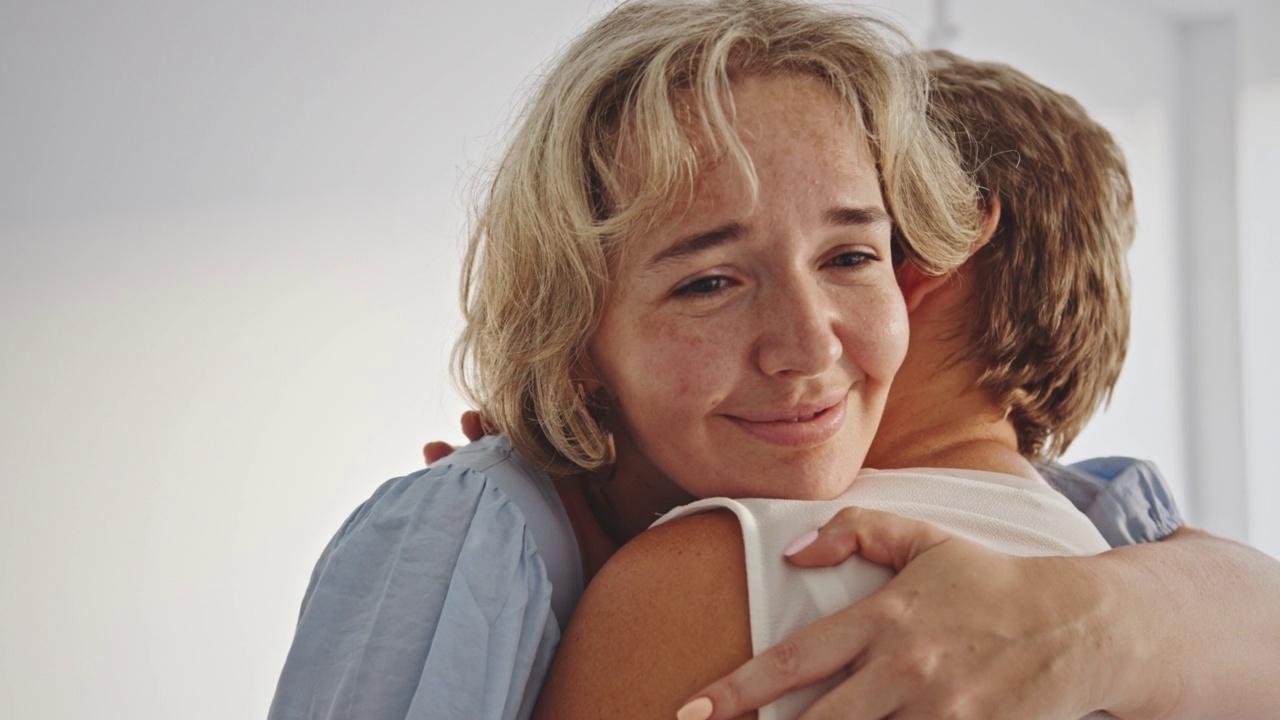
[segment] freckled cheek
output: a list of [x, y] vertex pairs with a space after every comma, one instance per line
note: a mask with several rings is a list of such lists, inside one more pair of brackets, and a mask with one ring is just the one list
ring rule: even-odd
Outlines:
[[853, 319], [849, 329], [851, 348], [858, 355], [864, 370], [874, 377], [888, 379], [897, 372], [905, 355], [908, 341], [908, 321], [901, 294], [891, 296], [885, 295], [870, 301], [860, 303], [851, 315]]
[[895, 374], [903, 361], [907, 350], [909, 338], [909, 326], [905, 306], [900, 295], [896, 294], [886, 300], [886, 306], [883, 311], [884, 322], [882, 327], [884, 352], [882, 361], [889, 375]]
[[678, 323], [655, 323], [641, 329], [641, 338], [650, 372], [660, 383], [659, 391], [671, 405], [687, 407], [694, 411], [715, 400], [715, 390], [720, 380], [729, 374], [722, 355], [726, 346], [721, 332], [703, 324], [691, 323], [688, 328]]

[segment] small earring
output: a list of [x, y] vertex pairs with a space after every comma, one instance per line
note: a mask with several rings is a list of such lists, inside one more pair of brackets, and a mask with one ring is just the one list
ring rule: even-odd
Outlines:
[[615, 479], [617, 472], [617, 453], [613, 432], [606, 432], [607, 458], [610, 460], [611, 466], [609, 477], [602, 482], [608, 483]]
[[[614, 479], [616, 475], [616, 463], [617, 453], [613, 433], [605, 430], [606, 458], [611, 463], [611, 469], [608, 477], [598, 482], [606, 483]], [[577, 395], [587, 413], [596, 424], [600, 426], [600, 421], [592, 412], [593, 405], [588, 396], [584, 383], [576, 381], [575, 390]]]
[[609, 465], [608, 475], [601, 477], [604, 474], [598, 471], [592, 475], [598, 485], [608, 484], [615, 479], [617, 472], [617, 453], [614, 436], [612, 432], [605, 430], [604, 434], [605, 452], [603, 461]]

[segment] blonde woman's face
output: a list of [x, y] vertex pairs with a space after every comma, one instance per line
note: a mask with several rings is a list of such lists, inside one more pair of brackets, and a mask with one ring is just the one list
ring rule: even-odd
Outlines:
[[827, 90], [813, 79], [786, 76], [745, 79], [735, 85], [736, 128], [754, 163], [760, 185], [756, 203], [744, 179], [730, 162], [707, 168], [699, 179], [692, 207], [633, 244], [619, 268], [612, 296], [590, 345], [589, 379], [612, 401], [620, 470], [650, 463], [693, 495], [822, 499], [838, 496], [852, 482], [875, 432], [891, 380], [906, 353], [907, 316], [890, 260], [890, 229], [874, 162], [864, 137], [854, 131]]

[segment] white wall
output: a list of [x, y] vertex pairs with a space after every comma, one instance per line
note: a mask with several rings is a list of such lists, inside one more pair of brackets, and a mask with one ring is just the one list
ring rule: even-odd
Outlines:
[[[383, 479], [417, 468], [422, 440], [453, 437], [461, 404], [444, 381], [447, 346], [457, 326], [455, 282], [467, 184], [500, 138], [525, 78], [570, 34], [611, 3], [598, 1], [433, 3], [240, 0], [212, 3], [124, 0], [112, 4], [9, 0], [0, 9], [0, 471], [0, 717], [252, 717], [264, 715], [312, 563], [341, 519]], [[1117, 133], [1131, 159], [1143, 229], [1134, 251], [1135, 323], [1132, 356], [1112, 407], [1081, 439], [1077, 454], [1121, 452], [1157, 459], [1176, 483], [1182, 483], [1172, 230], [1171, 21], [1163, 9], [1135, 3], [956, 1], [957, 51], [1008, 61], [1076, 96]], [[1242, 141], [1242, 234], [1246, 237], [1245, 328], [1246, 369], [1250, 448], [1263, 447], [1276, 421], [1262, 410], [1280, 398], [1266, 361], [1275, 354], [1266, 318], [1277, 300], [1264, 268], [1276, 265], [1265, 213], [1278, 187], [1280, 92], [1264, 81], [1246, 92]], [[894, 3], [891, 10], [922, 38], [931, 2]], [[1254, 510], [1278, 507], [1273, 473], [1252, 453], [1249, 472], [1273, 480], [1255, 495]]]
[[1249, 479], [1249, 523], [1251, 543], [1280, 558], [1280, 525], [1275, 516], [1280, 506], [1280, 473], [1271, 452], [1280, 433], [1280, 374], [1275, 371], [1276, 358], [1280, 358], [1280, 321], [1276, 320], [1280, 304], [1280, 286], [1275, 276], [1280, 264], [1280, 239], [1277, 235], [1276, 201], [1280, 196], [1280, 76], [1274, 76], [1264, 84], [1255, 84], [1244, 92], [1241, 117], [1240, 144], [1242, 267], [1242, 321], [1244, 359], [1246, 472]]
[[445, 13], [434, 3], [243, 0], [215, 2], [7, 2], [0, 7], [0, 464], [0, 718], [244, 718], [264, 716], [314, 558], [343, 517], [383, 479], [418, 468], [424, 439], [454, 436], [461, 405], [446, 383], [446, 351], [457, 326], [456, 281], [466, 184], [501, 133], [522, 81], [585, 17], [588, 3], [465, 3]]

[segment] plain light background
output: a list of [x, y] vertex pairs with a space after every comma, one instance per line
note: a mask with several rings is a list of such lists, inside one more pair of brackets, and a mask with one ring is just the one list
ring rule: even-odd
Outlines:
[[[582, 0], [456, 3], [312, 0], [120, 0], [116, 2], [6, 0], [0, 9], [0, 711], [4, 718], [251, 718], [265, 715], [314, 559], [343, 518], [383, 480], [421, 467], [420, 446], [427, 439], [456, 439], [461, 403], [447, 381], [447, 350], [458, 328], [456, 280], [468, 204], [537, 70], [565, 40], [613, 3]], [[1280, 186], [1280, 7], [1267, 0], [1214, 3], [1191, 0], [957, 0], [949, 5], [955, 51], [1008, 62], [1079, 99], [1117, 135], [1130, 160], [1142, 228], [1132, 254], [1135, 318], [1130, 359], [1112, 405], [1079, 440], [1070, 457], [1122, 453], [1156, 459], [1187, 502], [1187, 407], [1183, 385], [1179, 207], [1178, 32], [1210, 14], [1237, 19], [1239, 285], [1216, 289], [1240, 306], [1249, 540], [1280, 556], [1280, 535], [1268, 518], [1280, 508], [1280, 483], [1269, 454], [1280, 387], [1269, 361], [1280, 352], [1274, 333], [1280, 245], [1273, 241], [1273, 208]], [[935, 2], [882, 3], [881, 11], [923, 42], [934, 25]]]

